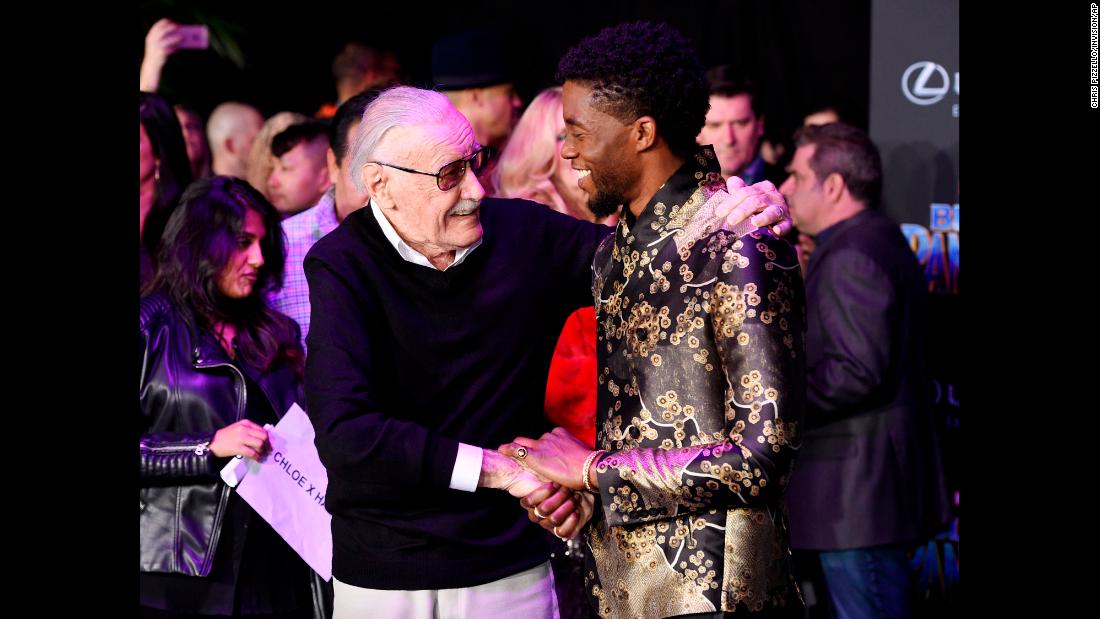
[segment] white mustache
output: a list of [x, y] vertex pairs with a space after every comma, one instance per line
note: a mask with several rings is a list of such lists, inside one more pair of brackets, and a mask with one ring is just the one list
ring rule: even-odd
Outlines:
[[462, 199], [447, 213], [450, 215], [467, 215], [473, 212], [478, 208], [479, 208], [480, 202], [476, 200], [466, 199]]

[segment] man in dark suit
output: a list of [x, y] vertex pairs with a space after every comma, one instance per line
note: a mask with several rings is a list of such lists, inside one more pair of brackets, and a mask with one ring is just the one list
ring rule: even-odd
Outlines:
[[765, 119], [763, 101], [752, 79], [745, 73], [730, 65], [720, 65], [707, 70], [706, 75], [709, 85], [709, 108], [706, 114], [704, 126], [700, 130], [696, 140], [699, 145], [712, 145], [718, 158], [722, 175], [727, 178], [738, 175], [747, 185], [766, 180], [778, 185], [785, 177], [782, 166], [768, 163], [761, 153], [761, 145], [765, 130]]
[[835, 618], [911, 617], [912, 605], [907, 556], [912, 546], [948, 519], [946, 494], [931, 409], [930, 388], [925, 369], [927, 290], [922, 270], [895, 223], [876, 210], [882, 185], [880, 153], [863, 131], [842, 123], [801, 128], [795, 135], [796, 150], [781, 191], [788, 200], [796, 227], [816, 238], [817, 249], [811, 256], [805, 276], [807, 300], [807, 405], [804, 418], [803, 445], [788, 488], [792, 549], [816, 552]]

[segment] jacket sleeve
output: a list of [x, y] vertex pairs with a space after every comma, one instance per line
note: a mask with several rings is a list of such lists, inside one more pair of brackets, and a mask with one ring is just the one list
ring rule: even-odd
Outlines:
[[[675, 393], [657, 398], [656, 404], [683, 413], [674, 419], [688, 426], [691, 415], [724, 414], [724, 429], [713, 434], [712, 442], [681, 447], [669, 444], [659, 448], [641, 448], [607, 453], [596, 465], [604, 513], [610, 526], [664, 519], [683, 513], [774, 504], [786, 483], [796, 451], [796, 433], [805, 397], [803, 366], [804, 296], [794, 251], [786, 246], [779, 260], [774, 249], [783, 242], [753, 234], [729, 245], [701, 313], [686, 325], [688, 331], [681, 335], [677, 329], [669, 337], [671, 345], [682, 345], [694, 337], [713, 336], [717, 358], [711, 359], [702, 346], [690, 357], [688, 363], [714, 364], [726, 381], [724, 393], [712, 400], [724, 404], [724, 411], [689, 411], [674, 400]], [[660, 412], [642, 411], [658, 422]], [[677, 439], [685, 435], [683, 428], [676, 428]]]
[[441, 435], [420, 424], [398, 418], [385, 406], [382, 381], [387, 360], [378, 343], [383, 324], [378, 310], [381, 300], [366, 300], [365, 283], [356, 285], [348, 281], [329, 264], [311, 254], [305, 261], [305, 268], [309, 285], [312, 319], [307, 339], [309, 352], [306, 362], [306, 390], [307, 413], [314, 427], [318, 453], [331, 478], [338, 477], [350, 483], [360, 482], [381, 485], [448, 488], [458, 449], [458, 441]]
[[[148, 420], [144, 411], [138, 410], [138, 417], [141, 421], [139, 445], [140, 459], [140, 483], [144, 486], [190, 478], [216, 479], [226, 459], [215, 458], [208, 447], [213, 438], [213, 433], [186, 433], [170, 432], [148, 433]], [[165, 336], [156, 326], [165, 313], [172, 311], [163, 298], [155, 297], [143, 300], [140, 310], [139, 330], [140, 336], [139, 353], [141, 362], [139, 393], [144, 394], [148, 386], [148, 373], [151, 361], [152, 339]], [[139, 410], [141, 406], [142, 396], [139, 396]]]
[[[542, 219], [541, 225], [546, 227], [545, 244], [547, 251], [546, 285], [559, 287], [562, 301], [566, 303], [570, 313], [581, 307], [592, 307], [594, 303], [591, 286], [593, 258], [601, 241], [610, 235], [614, 228], [577, 219], [542, 206], [536, 210]], [[517, 242], [531, 242], [529, 237], [519, 236]]]
[[813, 349], [822, 351], [808, 371], [807, 382], [809, 423], [813, 426], [835, 420], [845, 412], [852, 414], [867, 409], [860, 404], [872, 404], [876, 392], [889, 393], [892, 352], [897, 336], [895, 326], [898, 322], [895, 288], [888, 273], [872, 258], [858, 251], [845, 249], [832, 252], [816, 273], [814, 311], [822, 327], [810, 335], [821, 340], [813, 343]]
[[209, 444], [213, 438], [213, 433], [186, 434], [174, 433], [160, 433], [142, 436], [140, 440], [141, 480], [144, 485], [161, 481], [177, 480], [183, 478], [217, 478], [227, 459], [217, 458], [209, 451]]

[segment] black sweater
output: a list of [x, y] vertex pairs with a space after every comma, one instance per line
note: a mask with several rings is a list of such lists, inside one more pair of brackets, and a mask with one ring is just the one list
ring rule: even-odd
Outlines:
[[326, 505], [333, 517], [333, 576], [350, 585], [380, 589], [434, 589], [473, 586], [506, 577], [547, 560], [545, 532], [528, 521], [517, 500], [501, 491], [481, 488], [473, 493], [448, 489], [459, 442], [492, 449], [519, 436], [538, 437], [550, 427], [541, 412], [547, 375], [555, 343], [569, 313], [591, 302], [591, 262], [597, 244], [611, 229], [576, 220], [529, 201], [484, 199], [480, 213], [484, 242], [461, 264], [442, 271], [404, 261], [383, 234], [370, 207], [358, 210], [313, 246], [305, 261], [312, 311], [306, 372], [308, 413], [316, 431], [316, 446], [330, 477]]

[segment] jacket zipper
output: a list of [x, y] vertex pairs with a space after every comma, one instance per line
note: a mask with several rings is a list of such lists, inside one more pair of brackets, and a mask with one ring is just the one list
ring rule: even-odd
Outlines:
[[[211, 551], [204, 557], [203, 570], [212, 561], [219, 541], [220, 541], [221, 525], [225, 512], [230, 490], [229, 486], [224, 486], [219, 500], [210, 547]], [[194, 367], [198, 369], [204, 369], [216, 367], [230, 367], [240, 380], [241, 396], [238, 400], [238, 411], [236, 417], [237, 422], [242, 418], [247, 396], [247, 384], [241, 371], [234, 364], [219, 362], [205, 365], [195, 362]]]
[[196, 445], [155, 446], [146, 447], [148, 449], [155, 452], [176, 453], [193, 452], [197, 455], [201, 456], [206, 454], [209, 449], [209, 445], [210, 441], [204, 441]]
[[196, 363], [195, 366], [198, 369], [207, 369], [217, 367], [228, 367], [237, 375], [241, 389], [241, 396], [238, 400], [238, 411], [236, 417], [236, 421], [241, 421], [247, 398], [247, 384], [241, 371], [234, 365], [230, 363], [216, 362], [217, 363], [205, 364]]

